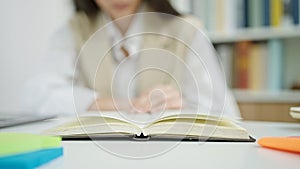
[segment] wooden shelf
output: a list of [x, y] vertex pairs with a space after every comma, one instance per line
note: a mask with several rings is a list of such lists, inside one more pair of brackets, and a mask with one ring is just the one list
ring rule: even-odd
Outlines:
[[233, 89], [233, 93], [237, 101], [237, 102], [242, 103], [296, 103], [300, 104], [300, 91], [298, 91], [284, 90], [279, 92], [261, 91], [255, 91], [245, 90]]
[[300, 26], [290, 26], [292, 27], [272, 28], [268, 27], [256, 28], [251, 28], [238, 30], [233, 33], [213, 32], [206, 32], [206, 33], [211, 41], [215, 44], [222, 43], [231, 43], [245, 40], [252, 41], [260, 41], [272, 39], [281, 39], [292, 38], [296, 38], [300, 37]]

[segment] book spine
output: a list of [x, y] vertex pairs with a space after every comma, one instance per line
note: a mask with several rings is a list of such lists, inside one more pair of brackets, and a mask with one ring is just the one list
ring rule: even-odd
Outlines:
[[299, 25], [299, 8], [300, 8], [299, 4], [299, 0], [292, 0], [292, 4], [291, 2], [292, 6], [293, 23], [296, 25]]
[[263, 10], [264, 8], [263, 12], [264, 16], [263, 14], [263, 25], [266, 26], [270, 26], [270, 0], [263, 0]]
[[249, 11], [248, 13], [249, 6], [248, 8], [249, 4], [249, 0], [242, 0], [244, 1], [243, 6], [244, 12], [243, 16], [244, 14], [244, 28], [250, 27], [249, 26]]
[[217, 21], [216, 16], [217, 16], [216, 13], [216, 0], [211, 0], [207, 1], [207, 11], [208, 13], [206, 21], [207, 19], [207, 25], [208, 31], [215, 31], [216, 29], [216, 19]]
[[216, 19], [216, 31], [219, 32], [224, 32], [225, 28], [225, 15], [224, 17], [225, 12], [226, 8], [225, 10], [224, 0], [214, 0], [216, 1], [215, 5]]
[[261, 89], [260, 82], [261, 84], [260, 77], [261, 73], [260, 63], [260, 56], [259, 45], [257, 44], [253, 44], [255, 45], [252, 45], [249, 56], [249, 72], [248, 70], [249, 84], [248, 89], [255, 90], [259, 90]]
[[250, 0], [248, 6], [249, 10], [248, 8], [249, 24], [249, 26], [252, 27], [260, 27], [262, 24], [262, 1], [260, 0]]
[[268, 60], [269, 52], [268, 48], [267, 43], [262, 43], [260, 46], [260, 73], [261, 89], [263, 90], [267, 90], [268, 88], [267, 83], [268, 85]]
[[249, 76], [249, 89], [254, 90], [265, 90], [266, 88], [267, 81], [265, 80], [267, 77], [267, 73], [266, 75], [267, 69], [267, 63], [268, 63], [266, 59], [267, 59], [267, 48], [265, 44], [261, 43], [256, 43], [258, 44], [254, 44], [251, 48], [249, 62], [249, 72], [248, 70]]
[[249, 68], [249, 54], [251, 46], [251, 42], [244, 41], [246, 42], [241, 42], [237, 43], [236, 48], [236, 53], [235, 69], [236, 74], [235, 77], [235, 86], [238, 88], [242, 89], [246, 89], [248, 88], [249, 80], [249, 76], [248, 78], [249, 72], [248, 74]]
[[232, 71], [233, 65], [233, 49], [231, 45], [228, 45], [224, 44], [216, 47], [216, 49], [221, 59], [222, 67], [224, 71], [226, 78], [227, 85], [230, 87], [232, 87], [232, 77], [233, 69]]
[[282, 86], [282, 58], [283, 48], [282, 43], [280, 40], [274, 39], [268, 42], [269, 53], [268, 60], [269, 63], [268, 68], [269, 66], [268, 73], [268, 89], [271, 91], [277, 91], [281, 90]]
[[283, 4], [282, 0], [271, 0], [271, 24], [273, 27], [277, 27], [280, 26], [283, 14]]
[[203, 28], [207, 28], [207, 22], [206, 17], [207, 19], [207, 13], [206, 9], [207, 5], [207, 0], [193, 0], [192, 3], [192, 11], [195, 16], [199, 18], [203, 26]]
[[283, 0], [283, 16], [281, 25], [287, 27], [293, 26], [294, 25], [293, 22], [293, 14], [292, 1], [290, 0]]
[[236, 31], [238, 27], [238, 16], [237, 18], [238, 12], [238, 5], [237, 0], [225, 0], [225, 15], [224, 13], [225, 19], [225, 23], [224, 28], [226, 33], [229, 34], [234, 34]]
[[240, 28], [244, 28], [245, 26], [245, 22], [244, 7], [244, 0], [238, 0], [236, 1], [237, 5], [237, 10], [236, 8], [237, 12], [236, 16], [237, 18], [237, 27]]

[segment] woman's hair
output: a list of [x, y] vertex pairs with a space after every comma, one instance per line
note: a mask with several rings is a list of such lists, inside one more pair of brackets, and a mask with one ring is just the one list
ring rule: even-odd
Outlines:
[[[177, 16], [180, 16], [180, 13], [175, 9], [173, 7], [168, 0], [142, 0], [148, 3], [147, 4], [156, 12], [159, 12]], [[96, 0], [73, 0], [75, 5], [76, 10], [77, 12], [81, 12], [81, 11], [85, 13], [90, 17], [92, 17], [94, 16], [101, 10], [97, 5], [95, 1]]]

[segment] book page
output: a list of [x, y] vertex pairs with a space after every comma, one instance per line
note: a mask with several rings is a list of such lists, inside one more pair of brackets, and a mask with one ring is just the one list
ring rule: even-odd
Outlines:
[[206, 137], [223, 138], [248, 139], [249, 136], [246, 130], [232, 122], [231, 120], [223, 118], [205, 115], [187, 114], [179, 114], [175, 115], [172, 115], [164, 117], [143, 128], [143, 133], [146, 135], [159, 136], [170, 136], [183, 137], [187, 136]]
[[154, 126], [158, 126], [165, 125], [169, 127], [177, 123], [180, 124], [186, 124], [190, 126], [196, 124], [201, 124], [220, 125], [229, 127], [235, 127], [229, 121], [223, 118], [205, 115], [193, 114], [187, 114], [190, 113], [186, 111], [183, 113], [180, 111], [165, 111], [161, 113], [150, 113], [140, 114], [134, 113], [112, 112], [105, 112], [88, 112], [79, 116], [68, 122], [62, 125], [56, 127], [45, 132], [46, 134], [57, 135], [71, 135], [94, 134], [111, 134], [115, 133], [136, 134], [138, 135], [142, 133], [145, 128], [150, 128]]
[[152, 113], [146, 113], [142, 114], [136, 113], [131, 113], [121, 112], [111, 111], [87, 112], [81, 115], [82, 117], [87, 116], [93, 116], [108, 117], [124, 121], [135, 125], [139, 127], [139, 128], [143, 128], [151, 124], [161, 120], [173, 118], [177, 118], [204, 119], [208, 119], [220, 121], [221, 120], [231, 121], [233, 120], [227, 118], [221, 117], [212, 116], [205, 114], [197, 114], [193, 111], [169, 110], [167, 111]]
[[43, 134], [54, 135], [66, 136], [71, 135], [82, 135], [103, 134], [111, 134], [115, 133], [126, 134], [132, 134], [130, 135], [138, 134], [142, 131], [141, 130], [138, 126], [116, 118], [106, 117], [94, 114], [95, 115], [87, 115], [74, 118], [68, 122], [58, 126], [50, 129], [43, 132]]

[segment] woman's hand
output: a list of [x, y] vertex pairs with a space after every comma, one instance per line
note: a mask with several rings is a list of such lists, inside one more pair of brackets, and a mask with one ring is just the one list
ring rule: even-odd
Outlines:
[[160, 112], [167, 109], [178, 109], [182, 108], [182, 98], [180, 92], [172, 86], [170, 85], [161, 85], [156, 87], [155, 87], [143, 93], [137, 98], [132, 101], [133, 107], [132, 112], [144, 113], [159, 112]]
[[109, 111], [113, 111], [117, 110], [116, 105], [115, 107], [114, 100], [111, 98], [99, 98], [93, 102], [88, 109], [88, 111], [96, 111], [100, 110]]
[[122, 102], [114, 103], [117, 101], [110, 98], [99, 98], [93, 103], [91, 105], [88, 110], [91, 111], [103, 110], [106, 111], [114, 111], [118, 110], [123, 111], [128, 111], [134, 113], [145, 113], [160, 112], [167, 109], [178, 109], [182, 108], [182, 98], [180, 92], [170, 85], [160, 85], [142, 93], [139, 97], [131, 100], [129, 104], [127, 103]]

